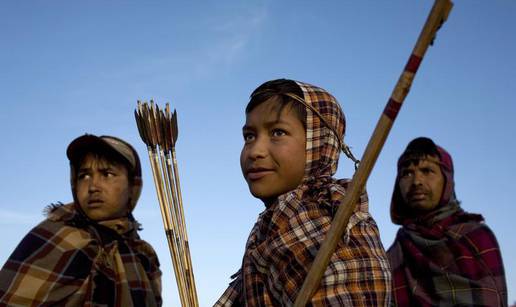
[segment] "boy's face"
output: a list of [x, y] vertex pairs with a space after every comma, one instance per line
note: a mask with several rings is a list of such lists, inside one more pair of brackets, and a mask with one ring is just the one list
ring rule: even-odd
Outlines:
[[241, 153], [240, 161], [243, 174], [249, 186], [251, 194], [267, 203], [272, 202], [277, 196], [294, 189], [301, 183], [304, 175], [305, 160], [306, 133], [302, 123], [293, 109], [288, 105], [280, 112], [278, 103], [274, 97], [259, 105], [247, 114], [243, 134], [245, 143]]
[[113, 219], [126, 216], [129, 212], [128, 207], [132, 188], [129, 183], [127, 168], [121, 164], [114, 164], [102, 159], [97, 158], [92, 154], [87, 154], [80, 166], [77, 174], [76, 189], [76, 195], [80, 206], [89, 218], [95, 221], [100, 221]]
[[407, 166], [400, 169], [400, 173], [399, 186], [402, 197], [407, 205], [413, 210], [422, 212], [432, 210], [438, 206], [443, 190], [445, 180], [439, 165], [439, 161], [437, 157], [429, 156], [427, 158], [419, 160], [415, 163], [411, 163]]

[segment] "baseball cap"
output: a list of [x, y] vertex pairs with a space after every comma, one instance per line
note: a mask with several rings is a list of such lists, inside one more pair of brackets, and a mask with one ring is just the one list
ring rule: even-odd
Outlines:
[[73, 163], [80, 159], [88, 152], [102, 151], [104, 150], [114, 152], [128, 162], [134, 172], [134, 176], [141, 176], [141, 168], [139, 159], [137, 153], [131, 145], [124, 141], [116, 137], [103, 135], [104, 136], [98, 136], [91, 134], [85, 134], [73, 140], [69, 145], [66, 151], [67, 156], [70, 162]]

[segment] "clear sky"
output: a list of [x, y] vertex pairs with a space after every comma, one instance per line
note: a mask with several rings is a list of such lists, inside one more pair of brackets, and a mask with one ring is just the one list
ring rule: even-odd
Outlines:
[[[135, 145], [143, 161], [144, 189], [135, 214], [144, 227], [140, 235], [155, 247], [162, 263], [164, 306], [180, 306], [145, 147], [139, 137], [133, 115], [137, 99], [153, 99], [161, 105], [168, 101], [177, 109], [179, 120], [178, 156], [193, 264], [201, 306], [211, 306], [226, 287], [232, 274], [238, 270], [247, 236], [264, 204], [251, 196], [240, 172], [239, 155], [242, 144], [241, 128], [244, 122], [244, 109], [251, 91], [264, 81], [282, 77], [291, 78], [321, 86], [337, 97], [347, 117], [347, 142], [360, 157], [432, 6], [432, 1], [280, 1], [170, 1], [0, 1], [0, 128], [2, 172], [1, 176], [0, 225], [3, 231], [0, 249], [0, 263], [4, 262], [21, 238], [43, 218], [41, 209], [53, 202], [71, 200], [68, 162], [64, 152], [71, 139], [86, 133], [118, 135]], [[389, 208], [398, 157], [410, 140], [418, 136], [430, 136], [451, 153], [455, 162], [456, 192], [465, 210], [482, 214], [497, 236], [502, 249], [511, 303], [516, 301], [516, 252], [513, 202], [516, 178], [515, 104], [516, 64], [516, 1], [456, 0], [454, 9], [426, 56], [367, 185], [370, 198], [370, 209], [379, 226], [385, 248], [392, 243], [397, 228], [390, 221]], [[352, 177], [353, 165], [342, 156], [337, 177]]]

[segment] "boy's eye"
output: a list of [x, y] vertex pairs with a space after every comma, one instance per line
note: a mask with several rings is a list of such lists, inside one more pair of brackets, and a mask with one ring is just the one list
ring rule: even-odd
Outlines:
[[107, 170], [103, 172], [103, 175], [106, 177], [112, 177], [116, 176], [116, 173], [112, 171]]
[[253, 141], [255, 137], [253, 133], [244, 133], [243, 136], [244, 140], [246, 143], [249, 142]]
[[80, 180], [88, 179], [90, 177], [88, 173], [79, 173], [77, 177]]
[[278, 137], [283, 136], [287, 134], [285, 130], [279, 129], [273, 129], [272, 132], [272, 136], [274, 137]]

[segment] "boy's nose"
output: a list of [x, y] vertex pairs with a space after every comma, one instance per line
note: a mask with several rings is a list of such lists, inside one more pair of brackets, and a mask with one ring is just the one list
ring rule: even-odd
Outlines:
[[248, 154], [249, 158], [254, 159], [252, 160], [263, 158], [267, 156], [267, 146], [266, 141], [261, 138], [257, 138], [254, 143], [250, 146]]
[[95, 192], [99, 190], [99, 176], [97, 176], [93, 175], [90, 180], [89, 182], [88, 191], [91, 192]]

